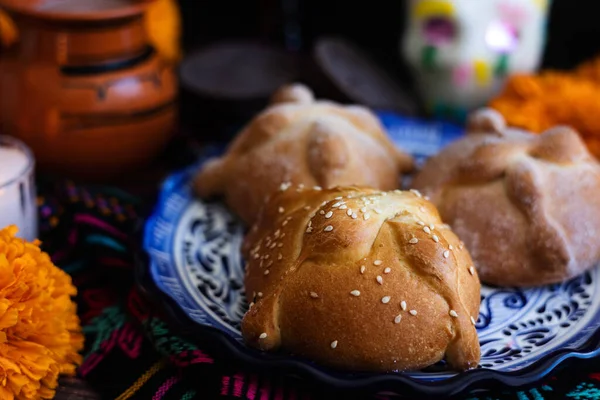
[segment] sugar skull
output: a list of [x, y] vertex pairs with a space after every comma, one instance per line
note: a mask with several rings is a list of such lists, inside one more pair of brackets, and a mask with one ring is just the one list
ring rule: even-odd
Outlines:
[[407, 28], [402, 44], [402, 52], [413, 70], [417, 85], [429, 111], [436, 115], [443, 115], [461, 119], [472, 109], [482, 106], [499, 90], [508, 74], [533, 71], [538, 68], [545, 41], [545, 27], [550, 0], [409, 0]]

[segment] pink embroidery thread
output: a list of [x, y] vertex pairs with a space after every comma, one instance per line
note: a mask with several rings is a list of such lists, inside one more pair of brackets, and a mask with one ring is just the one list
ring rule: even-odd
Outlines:
[[176, 384], [180, 379], [180, 378], [176, 376], [172, 376], [172, 377], [168, 379], [160, 386], [155, 394], [152, 398], [152, 400], [159, 400], [163, 398], [170, 388]]

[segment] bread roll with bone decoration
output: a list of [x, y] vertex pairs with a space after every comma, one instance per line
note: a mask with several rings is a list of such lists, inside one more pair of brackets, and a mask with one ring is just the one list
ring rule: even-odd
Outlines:
[[600, 260], [600, 247], [597, 239], [600, 232], [600, 166], [575, 131], [566, 127], [557, 127], [538, 135], [508, 127], [500, 113], [490, 109], [483, 109], [470, 116], [467, 136], [450, 145], [428, 161], [413, 182], [413, 186], [429, 196], [438, 208], [443, 219], [465, 243], [473, 258], [483, 282], [501, 286], [529, 286], [556, 283], [573, 277], [596, 265]]
[[271, 351], [282, 349], [331, 366], [353, 370], [377, 371], [412, 370], [432, 365], [445, 357], [451, 366], [460, 370], [476, 367], [481, 356], [475, 325], [480, 305], [480, 284], [468, 252], [448, 227], [442, 223], [434, 206], [418, 193], [396, 191], [388, 192], [353, 187], [319, 190], [290, 187], [276, 193], [266, 205], [244, 242], [243, 253], [247, 263], [245, 285], [248, 301], [253, 303], [243, 319], [242, 332], [247, 343], [259, 349]]
[[358, 106], [346, 106], [326, 101], [317, 101], [310, 90], [302, 85], [291, 85], [283, 88], [273, 95], [272, 104], [245, 127], [222, 157], [212, 159], [204, 164], [194, 180], [195, 191], [202, 197], [223, 196], [231, 209], [249, 224], [253, 222], [268, 196], [275, 191], [285, 182], [310, 186], [332, 187], [338, 185], [362, 185], [384, 190], [398, 189], [401, 174], [412, 169], [413, 163], [412, 158], [395, 147], [386, 135], [382, 126], [375, 115], [365, 108]]

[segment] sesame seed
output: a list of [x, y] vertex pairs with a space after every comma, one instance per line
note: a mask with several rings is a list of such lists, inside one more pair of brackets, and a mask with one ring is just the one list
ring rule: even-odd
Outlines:
[[333, 213], [334, 212], [331, 211], [327, 212], [327, 214], [325, 214], [325, 218], [329, 219], [330, 218], [332, 217]]
[[268, 254], [264, 256], [264, 259], [269, 259], [270, 255]]
[[262, 297], [263, 295], [263, 293], [262, 292], [258, 292], [257, 295], [258, 297]]
[[255, 304], [256, 303], [252, 302], [249, 304], [249, 308], [251, 309]]
[[435, 228], [434, 224], [429, 224], [429, 228], [432, 230], [435, 230]]
[[281, 242], [277, 244], [278, 249], [279, 248], [283, 247], [283, 242], [282, 244]]
[[289, 220], [284, 220], [282, 224], [282, 227], [286, 226], [288, 224]]
[[338, 343], [337, 339], [336, 341], [335, 339], [330, 345], [332, 349], [335, 349], [337, 347]]
[[374, 210], [377, 214], [381, 214], [382, 212], [380, 209], [376, 208], [374, 208]]
[[397, 189], [395, 189], [394, 192], [395, 193], [401, 194], [403, 192], [401, 190]]
[[329, 225], [325, 227], [324, 230], [325, 232], [329, 232], [333, 230], [333, 226], [331, 225]]
[[261, 256], [257, 253], [255, 253], [253, 257], [255, 259], [257, 259]]
[[309, 220], [308, 223], [307, 227], [308, 225], [308, 227], [312, 226], [312, 220]]
[[270, 271], [269, 270], [265, 270], [264, 273], [264, 275], [268, 275]]
[[356, 297], [360, 296], [360, 291], [356, 290], [354, 290], [350, 292], [351, 295]]
[[449, 313], [450, 316], [456, 318], [458, 317], [458, 315], [456, 311], [454, 310], [450, 310]]
[[397, 324], [401, 322], [402, 317], [400, 314], [398, 315], [394, 318], [394, 323]]
[[270, 249], [274, 249], [276, 247], [277, 243], [275, 242], [273, 242], [269, 247]]
[[425, 226], [425, 223], [422, 221], [417, 221], [416, 223], [421, 226]]
[[320, 215], [324, 215], [325, 213], [325, 211], [324, 210], [320, 210], [319, 213]]
[[306, 233], [311, 233], [313, 229], [313, 228], [309, 226], [306, 230]]
[[315, 292], [310, 292], [310, 296], [313, 298], [317, 298], [320, 296]]
[[280, 185], [280, 191], [284, 192], [285, 191], [291, 186], [291, 183], [289, 182], [285, 182]]
[[342, 202], [338, 202], [334, 204], [333, 203], [332, 208], [336, 208], [342, 205], [344, 203]]
[[453, 250], [453, 246], [451, 245], [449, 245], [449, 250]]
[[415, 310], [410, 310], [409, 313], [414, 316], [418, 315], [417, 314], [417, 311]]
[[305, 185], [303, 184], [299, 184], [298, 187], [298, 189], [302, 190], [303, 188], [304, 190]]
[[321, 191], [323, 189], [319, 186], [314, 186], [313, 189], [317, 191]]
[[443, 256], [444, 258], [448, 258], [450, 254], [450, 252], [451, 251], [448, 250], [444, 251]]
[[347, 211], [347, 215], [350, 216], [352, 216], [352, 209], [348, 209]]
[[363, 274], [364, 274], [364, 273], [366, 269], [366, 268], [364, 265], [360, 267], [360, 273]]
[[308, 210], [307, 211], [311, 209], [311, 207], [310, 206], [306, 206], [305, 205], [304, 210]]
[[389, 267], [388, 267], [384, 269], [384, 273], [387, 274], [389, 274], [391, 272], [391, 268]]
[[347, 205], [344, 204], [339, 207], [340, 210], [343, 210], [347, 209]]
[[276, 259], [280, 260], [284, 257], [282, 255], [280, 252], [278, 255], [278, 258]]
[[363, 207], [359, 210], [364, 213], [367, 211], [367, 208], [365, 207]]
[[435, 241], [433, 242], [439, 243], [439, 239], [437, 235], [434, 234], [432, 237], [432, 239]]
[[279, 228], [276, 232], [275, 230], [274, 237], [277, 238], [278, 238], [281, 232]]
[[381, 286], [383, 283], [383, 279], [382, 277], [378, 275], [376, 278], [376, 280]]
[[278, 213], [284, 213], [285, 209], [283, 207], [279, 207], [278, 211], [280, 212]]
[[410, 193], [411, 192], [417, 196], [417, 197], [421, 198], [422, 196], [422, 195], [418, 190], [414, 189], [410, 189]]
[[342, 200], [343, 198], [343, 196], [339, 196], [334, 198], [336, 200]]
[[469, 273], [472, 275], [476, 274], [475, 273], [475, 268], [472, 266], [470, 266], [469, 269]]
[[401, 309], [404, 311], [406, 311], [407, 307], [407, 305], [406, 301], [401, 301]]
[[464, 247], [464, 243], [461, 242], [459, 245], [459, 249], [462, 250]]
[[381, 302], [384, 304], [390, 303], [389, 302], [391, 298], [390, 296], [385, 296], [383, 298], [382, 296]]
[[418, 239], [415, 237], [414, 237], [410, 239], [409, 242], [411, 244], [416, 244], [418, 243]]
[[364, 220], [368, 220], [370, 218], [370, 214], [369, 213], [365, 213], [364, 216]]
[[474, 317], [472, 316], [470, 316], [470, 319], [473, 325], [476, 325], [476, 321]]
[[426, 226], [424, 228], [423, 226], [423, 231], [428, 234], [432, 233], [431, 232], [430, 228]]
[[352, 213], [352, 219], [357, 219], [357, 214], [356, 213]]
[[381, 260], [376, 260], [372, 263], [377, 266], [382, 265], [383, 261]]
[[267, 333], [264, 333], [264, 332], [260, 334], [259, 337], [261, 339], [265, 339], [267, 337]]

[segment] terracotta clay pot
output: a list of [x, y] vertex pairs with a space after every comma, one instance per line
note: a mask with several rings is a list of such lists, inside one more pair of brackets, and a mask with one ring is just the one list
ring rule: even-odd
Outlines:
[[19, 43], [0, 55], [0, 131], [20, 138], [32, 148], [41, 170], [63, 173], [74, 177], [103, 178], [125, 173], [148, 163], [163, 149], [173, 133], [176, 119], [177, 82], [174, 67], [160, 60], [148, 43], [143, 24], [143, 14], [147, 1], [139, 2], [120, 0], [0, 0], [0, 5], [10, 13], [19, 31]]

